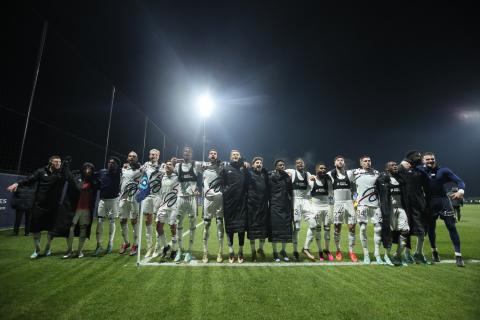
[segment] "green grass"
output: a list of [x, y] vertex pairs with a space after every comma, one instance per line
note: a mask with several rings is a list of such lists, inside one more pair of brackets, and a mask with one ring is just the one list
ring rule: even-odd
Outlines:
[[[0, 232], [0, 319], [87, 319], [91, 318], [110, 319], [143, 319], [148, 318], [185, 319], [240, 318], [259, 319], [301, 318], [308, 319], [327, 317], [334, 319], [478, 319], [480, 315], [480, 300], [479, 296], [480, 264], [472, 263], [465, 268], [459, 268], [452, 264], [440, 264], [432, 266], [417, 265], [397, 268], [382, 266], [321, 266], [286, 268], [265, 267], [261, 268], [248, 267], [238, 268], [135, 267], [135, 257], [121, 256], [116, 253], [102, 257], [64, 260], [60, 259], [66, 247], [64, 239], [57, 239], [53, 241], [54, 256], [31, 261], [32, 241], [30, 237], [14, 237], [9, 230]], [[458, 224], [464, 257], [468, 259], [480, 259], [480, 206], [464, 206], [462, 222]], [[438, 246], [444, 259], [453, 259], [453, 250], [445, 226], [439, 220], [438, 229]], [[201, 259], [201, 235], [203, 226], [196, 233], [195, 255]], [[211, 253], [215, 252], [215, 225], [211, 230]], [[86, 245], [87, 255], [93, 251], [96, 242], [90, 240]], [[116, 251], [120, 243], [120, 228], [117, 228]], [[248, 260], [250, 249], [247, 242], [245, 249]], [[305, 225], [300, 236], [303, 244]], [[361, 251], [357, 238], [357, 253]], [[429, 254], [428, 243], [424, 247]], [[370, 231], [370, 243], [373, 238]]]

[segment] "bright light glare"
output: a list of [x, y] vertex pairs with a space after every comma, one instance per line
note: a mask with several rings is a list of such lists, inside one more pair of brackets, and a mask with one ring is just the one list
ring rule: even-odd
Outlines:
[[203, 118], [206, 118], [210, 116], [215, 106], [215, 103], [213, 99], [209, 93], [205, 93], [197, 98], [197, 105], [201, 114]]

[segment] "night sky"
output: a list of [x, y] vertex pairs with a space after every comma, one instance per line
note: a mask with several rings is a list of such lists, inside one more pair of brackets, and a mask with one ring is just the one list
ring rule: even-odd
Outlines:
[[[336, 154], [344, 154], [350, 167], [358, 166], [358, 157], [363, 154], [371, 154], [374, 167], [382, 170], [387, 160], [401, 160], [407, 150], [435, 151], [440, 163], [449, 167], [467, 182], [467, 195], [480, 195], [480, 171], [477, 164], [480, 152], [480, 50], [478, 13], [473, 8], [458, 2], [445, 6], [436, 3], [421, 5], [415, 3], [338, 5], [334, 6], [329, 2], [227, 1], [216, 3], [205, 1], [134, 1], [128, 2], [100, 1], [69, 3], [40, 1], [1, 11], [7, 15], [7, 59], [3, 59], [0, 104], [25, 113], [31, 87], [43, 18], [50, 22], [37, 92], [32, 111], [34, 117], [90, 141], [73, 143], [73, 138], [60, 138], [62, 131], [54, 131], [54, 140], [38, 126], [27, 139], [28, 154], [24, 165], [41, 165], [50, 153], [73, 154], [77, 163], [92, 159], [101, 167], [112, 82], [119, 89], [116, 112], [112, 120], [112, 149], [124, 154], [141, 146], [144, 132], [143, 117], [135, 108], [142, 109], [167, 135], [167, 156], [172, 156], [175, 146], [194, 145], [197, 160], [201, 158], [202, 122], [195, 108], [194, 99], [200, 93], [209, 88], [217, 103], [216, 111], [207, 121], [207, 144], [217, 147], [225, 160], [230, 149], [239, 147], [247, 161], [257, 154], [264, 157], [268, 168], [272, 167], [274, 158], [282, 157], [292, 164], [295, 157], [303, 157], [309, 170], [319, 161], [324, 161], [331, 167]], [[21, 117], [1, 124], [3, 129], [18, 123], [1, 141], [3, 151], [9, 143], [9, 157], [14, 157], [23, 131]], [[159, 130], [152, 130], [147, 146], [161, 148]]]

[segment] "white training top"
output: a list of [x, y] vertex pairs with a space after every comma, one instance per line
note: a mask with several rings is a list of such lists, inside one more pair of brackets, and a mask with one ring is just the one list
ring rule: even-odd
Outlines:
[[[180, 186], [178, 194], [178, 196], [191, 196], [195, 195], [195, 191], [197, 191], [197, 181], [188, 181], [180, 182], [179, 180], [179, 186]], [[174, 171], [177, 176], [179, 176], [180, 166], [181, 164], [182, 168], [182, 171], [184, 174], [190, 171], [191, 167], [192, 169], [192, 165], [194, 174], [198, 176], [199, 172], [201, 172], [201, 166], [202, 162], [200, 162], [196, 161], [194, 167], [193, 165], [193, 160], [192, 162], [188, 163], [177, 163]]]
[[138, 183], [142, 174], [140, 169], [133, 170], [129, 164], [127, 166], [122, 168], [122, 172], [120, 184], [120, 199], [126, 199], [133, 202], [136, 191], [138, 187]]
[[378, 195], [375, 189], [375, 185], [376, 181], [379, 176], [379, 172], [373, 169], [367, 170], [360, 168], [356, 168], [358, 169], [353, 170], [353, 182], [355, 183], [358, 196], [357, 197], [357, 201], [358, 205], [363, 205], [375, 207], [379, 207]]
[[[311, 176], [310, 172], [305, 171], [302, 173], [299, 171], [295, 169], [286, 169], [285, 171], [291, 175], [291, 180], [293, 184], [295, 181], [296, 176], [299, 182], [305, 182], [305, 183], [307, 187], [305, 190], [298, 189], [294, 189], [293, 192], [293, 197], [295, 198], [308, 199], [310, 198], [310, 191], [309, 180]], [[303, 174], [306, 174], [306, 177], [307, 181], [304, 181]]]
[[[336, 188], [335, 190], [335, 178], [334, 180], [332, 173], [333, 170], [327, 173], [330, 178], [332, 182], [332, 186], [334, 199], [334, 202], [346, 202], [353, 201], [352, 198], [352, 194], [351, 187], [353, 174], [351, 170], [346, 171], [346, 175], [343, 174], [337, 171], [338, 183], [345, 186], [344, 188]], [[347, 177], [350, 182], [350, 187], [347, 187], [348, 182], [347, 179], [346, 181]]]

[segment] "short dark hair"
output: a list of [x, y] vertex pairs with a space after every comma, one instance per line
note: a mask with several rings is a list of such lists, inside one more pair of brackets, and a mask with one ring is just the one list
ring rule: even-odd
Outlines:
[[55, 159], [60, 159], [61, 161], [61, 157], [58, 155], [52, 155], [51, 157], [50, 155], [48, 162], [51, 163], [51, 161]]
[[315, 165], [315, 169], [316, 169], [320, 166], [322, 165], [326, 167], [326, 164], [324, 162], [320, 162]]
[[338, 155], [334, 158], [334, 162], [335, 161], [340, 158], [344, 159], [346, 158], [342, 155]]
[[435, 153], [428, 151], [430, 152], [424, 152], [422, 156], [422, 157], [427, 156], [431, 156], [435, 157]]
[[369, 155], [363, 154], [365, 155], [361, 155], [359, 159], [361, 161], [366, 158], [372, 159], [371, 158]]

